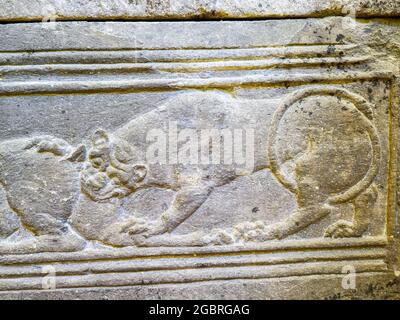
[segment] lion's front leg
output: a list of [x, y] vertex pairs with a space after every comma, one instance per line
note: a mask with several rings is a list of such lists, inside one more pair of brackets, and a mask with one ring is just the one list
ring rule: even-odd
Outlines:
[[126, 231], [133, 236], [139, 234], [145, 237], [149, 237], [154, 235], [158, 235], [173, 231], [176, 228], [188, 218], [206, 201], [212, 190], [212, 187], [202, 185], [200, 186], [190, 186], [184, 187], [176, 193], [174, 200], [168, 209], [157, 220], [144, 222], [142, 221], [138, 224], [134, 224]]
[[0, 255], [9, 254], [28, 254], [48, 252], [72, 252], [79, 251], [84, 249], [86, 245], [86, 241], [78, 236], [70, 232], [68, 232], [62, 235], [43, 235], [13, 243], [12, 242], [4, 243], [0, 243]]
[[86, 149], [84, 145], [80, 145], [75, 148], [68, 143], [64, 140], [50, 136], [40, 136], [32, 139], [25, 149], [30, 149], [34, 148], [38, 152], [47, 152], [51, 153], [56, 156], [61, 157], [66, 160], [73, 162], [79, 161], [84, 161], [86, 157]]

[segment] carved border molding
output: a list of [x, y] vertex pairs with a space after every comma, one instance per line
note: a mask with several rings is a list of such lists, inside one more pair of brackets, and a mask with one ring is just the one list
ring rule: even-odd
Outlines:
[[[386, 274], [388, 270], [386, 260], [388, 242], [383, 238], [293, 240], [283, 242], [275, 241], [263, 244], [197, 248], [128, 248], [116, 250], [110, 249], [68, 253], [47, 253], [27, 255], [8, 255], [0, 258], [0, 291], [42, 289], [42, 266], [57, 265], [57, 288], [107, 287], [117, 287], [121, 286], [184, 283], [237, 279], [254, 279], [279, 278], [309, 275], [320, 276], [330, 274], [341, 274], [344, 265], [351, 264], [355, 266], [359, 273]], [[298, 252], [298, 248], [307, 249], [307, 252]]]
[[0, 87], [0, 95], [6, 96], [11, 95], [43, 94], [50, 93], [58, 94], [65, 93], [89, 93], [112, 92], [126, 93], [129, 92], [144, 92], [157, 89], [162, 90], [202, 89], [200, 88], [217, 89], [252, 86], [266, 87], [278, 84], [283, 86], [287, 85], [322, 83], [345, 83], [354, 82], [360, 80], [371, 80], [375, 79], [386, 80], [391, 80], [394, 76], [389, 72], [348, 72], [345, 74], [340, 73], [298, 74], [292, 74], [290, 78], [286, 75], [278, 75], [268, 76], [268, 75], [240, 77], [222, 77], [218, 79], [200, 79], [196, 78], [176, 79], [164, 79], [146, 80], [84, 81], [27, 81], [3, 83]]

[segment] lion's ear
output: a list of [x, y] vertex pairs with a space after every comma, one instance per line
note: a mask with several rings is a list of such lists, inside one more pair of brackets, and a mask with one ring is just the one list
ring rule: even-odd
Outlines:
[[101, 129], [97, 129], [94, 133], [92, 137], [92, 143], [94, 147], [98, 147], [106, 145], [108, 145], [110, 140], [108, 134], [105, 130]]
[[147, 170], [146, 166], [142, 165], [135, 165], [133, 169], [134, 175], [136, 182], [140, 182], [144, 179], [147, 174]]

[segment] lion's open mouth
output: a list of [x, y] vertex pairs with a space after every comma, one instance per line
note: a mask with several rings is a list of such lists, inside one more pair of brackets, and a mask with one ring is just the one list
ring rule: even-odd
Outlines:
[[81, 172], [80, 178], [82, 191], [86, 194], [93, 200], [97, 201], [102, 200], [106, 200], [115, 197], [123, 197], [130, 193], [130, 190], [125, 187], [115, 183], [115, 179], [110, 179], [106, 173], [98, 171], [98, 170], [92, 167], [82, 170]]

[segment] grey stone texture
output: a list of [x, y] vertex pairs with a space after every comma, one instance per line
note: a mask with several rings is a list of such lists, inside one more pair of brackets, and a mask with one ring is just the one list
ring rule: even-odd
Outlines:
[[400, 38], [398, 1], [279, 1], [156, 1], [82, 1], [32, 2], [0, 1], [0, 69], [0, 299], [296, 299], [399, 299], [398, 249], [399, 245], [398, 193], [399, 73]]
[[77, 1], [67, 0], [39, 0], [33, 1], [25, 0], [15, 1], [1, 0], [0, 5], [3, 9], [0, 13], [0, 21], [39, 21], [48, 19], [56, 15], [58, 20], [125, 20], [136, 19], [163, 20], [178, 19], [182, 20], [197, 19], [221, 19], [234, 18], [238, 19], [263, 18], [344, 16], [354, 11], [358, 17], [374, 17], [378, 16], [395, 17], [400, 14], [400, 4], [398, 0], [389, 1], [363, 0], [301, 0], [297, 1], [285, 0], [278, 1], [262, 0], [243, 1], [239, 0], [195, 0], [191, 1], [183, 0], [81, 0]]

